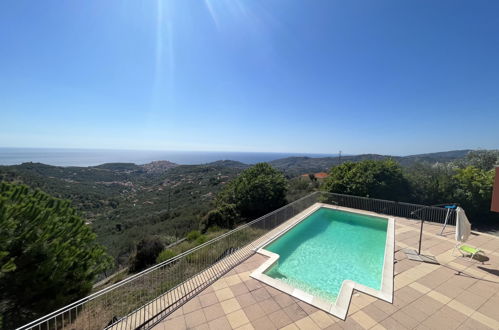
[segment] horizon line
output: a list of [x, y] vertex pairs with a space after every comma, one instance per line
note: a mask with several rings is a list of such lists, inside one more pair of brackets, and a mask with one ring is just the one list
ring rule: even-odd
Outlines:
[[280, 154], [284, 155], [288, 154], [297, 155], [317, 155], [333, 157], [339, 157], [340, 152], [342, 156], [379, 155], [382, 156], [389, 156], [402, 157], [422, 155], [428, 154], [449, 152], [458, 151], [492, 150], [499, 150], [499, 149], [471, 148], [456, 149], [426, 152], [420, 153], [396, 154], [379, 153], [373, 152], [349, 153], [343, 153], [342, 151], [334, 153], [314, 152], [297, 152], [275, 151], [245, 151], [223, 150], [189, 150], [167, 149], [135, 149], [115, 148], [67, 147], [12, 147], [0, 146], [0, 149], [16, 149], [39, 150], [67, 150], [96, 151], [125, 151], [148, 152], [161, 152], [184, 153], [188, 152], [195, 153], [229, 153], [252, 154]]

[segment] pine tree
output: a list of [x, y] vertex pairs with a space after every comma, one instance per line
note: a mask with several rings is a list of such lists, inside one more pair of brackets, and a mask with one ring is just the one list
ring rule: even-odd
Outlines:
[[32, 190], [26, 186], [1, 182], [0, 187], [0, 289], [1, 313], [3, 317], [3, 327], [10, 328], [20, 325], [63, 306], [84, 296], [90, 292], [95, 275], [107, 269], [111, 263], [111, 258], [105, 253], [104, 248], [96, 243], [94, 234], [91, 229], [70, 205], [69, 201], [55, 198], [39, 190]]

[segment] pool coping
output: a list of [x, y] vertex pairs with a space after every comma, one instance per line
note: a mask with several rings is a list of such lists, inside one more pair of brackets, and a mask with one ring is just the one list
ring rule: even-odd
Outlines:
[[[352, 295], [354, 290], [360, 291], [372, 296], [393, 304], [393, 284], [394, 262], [395, 230], [395, 221], [393, 217], [385, 216], [377, 213], [361, 210], [343, 207], [322, 203], [316, 203], [296, 216], [287, 221], [284, 228], [260, 245], [255, 251], [260, 254], [269, 257], [266, 261], [250, 274], [251, 277], [318, 308], [344, 320], [346, 318]], [[279, 255], [262, 248], [281, 236], [321, 207], [384, 218], [388, 219], [387, 231], [381, 289], [377, 290], [358, 283], [351, 280], [344, 280], [335, 303], [317, 296], [316, 296], [269, 276], [263, 273], [279, 259]]]

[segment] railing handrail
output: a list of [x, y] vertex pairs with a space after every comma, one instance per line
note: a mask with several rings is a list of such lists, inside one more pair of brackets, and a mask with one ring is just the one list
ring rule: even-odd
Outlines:
[[21, 330], [29, 328], [29, 327], [51, 319], [72, 309], [111, 291], [115, 289], [139, 278], [159, 268], [174, 262], [206, 246], [214, 243], [220, 240], [264, 219], [269, 216], [278, 212], [288, 207], [321, 192], [315, 191], [301, 198], [283, 206], [254, 220], [253, 220], [208, 241], [179, 254], [176, 256], [146, 269], [123, 280], [80, 299], [42, 317], [20, 327], [16, 330]]
[[[376, 212], [382, 213], [387, 210], [388, 206], [399, 206], [403, 208], [416, 208], [418, 211], [424, 209], [437, 209], [440, 213], [443, 209], [437, 207], [411, 203], [379, 199], [359, 196], [335, 193], [331, 193], [326, 191], [315, 191], [301, 198], [253, 220], [197, 246], [181, 253], [174, 257], [153, 266], [89, 295], [26, 324], [18, 328], [18, 330], [24, 330], [48, 321], [61, 315], [110, 292], [137, 280], [158, 269], [169, 265], [195, 252], [224, 239], [244, 229], [259, 223], [280, 212], [316, 195], [328, 195], [332, 197], [341, 198], [363, 202], [367, 201], [371, 203], [376, 202], [383, 206], [383, 204], [389, 204], [381, 210], [380, 210], [372, 204], [358, 205], [357, 206], [376, 209]], [[399, 211], [409, 212], [409, 209], [399, 209]], [[343, 203], [334, 201], [335, 204], [342, 206]], [[416, 212], [412, 211], [411, 215]]]
[[419, 207], [422, 209], [435, 209], [442, 210], [442, 208], [437, 207], [434, 205], [427, 206], [427, 205], [411, 203], [407, 202], [396, 201], [374, 198], [361, 196], [336, 193], [321, 191], [323, 193], [339, 196], [344, 197], [352, 197], [360, 199], [390, 203], [398, 205], [402, 205], [409, 206]]

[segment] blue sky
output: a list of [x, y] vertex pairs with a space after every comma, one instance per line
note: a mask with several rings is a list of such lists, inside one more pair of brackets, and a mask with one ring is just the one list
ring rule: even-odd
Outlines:
[[374, 153], [407, 154], [469, 148], [499, 148], [499, 1], [445, 1], [221, 0], [133, 1], [129, 0], [41, 1], [0, 1], [0, 147], [58, 147], [169, 150], [211, 150], [327, 153]]

